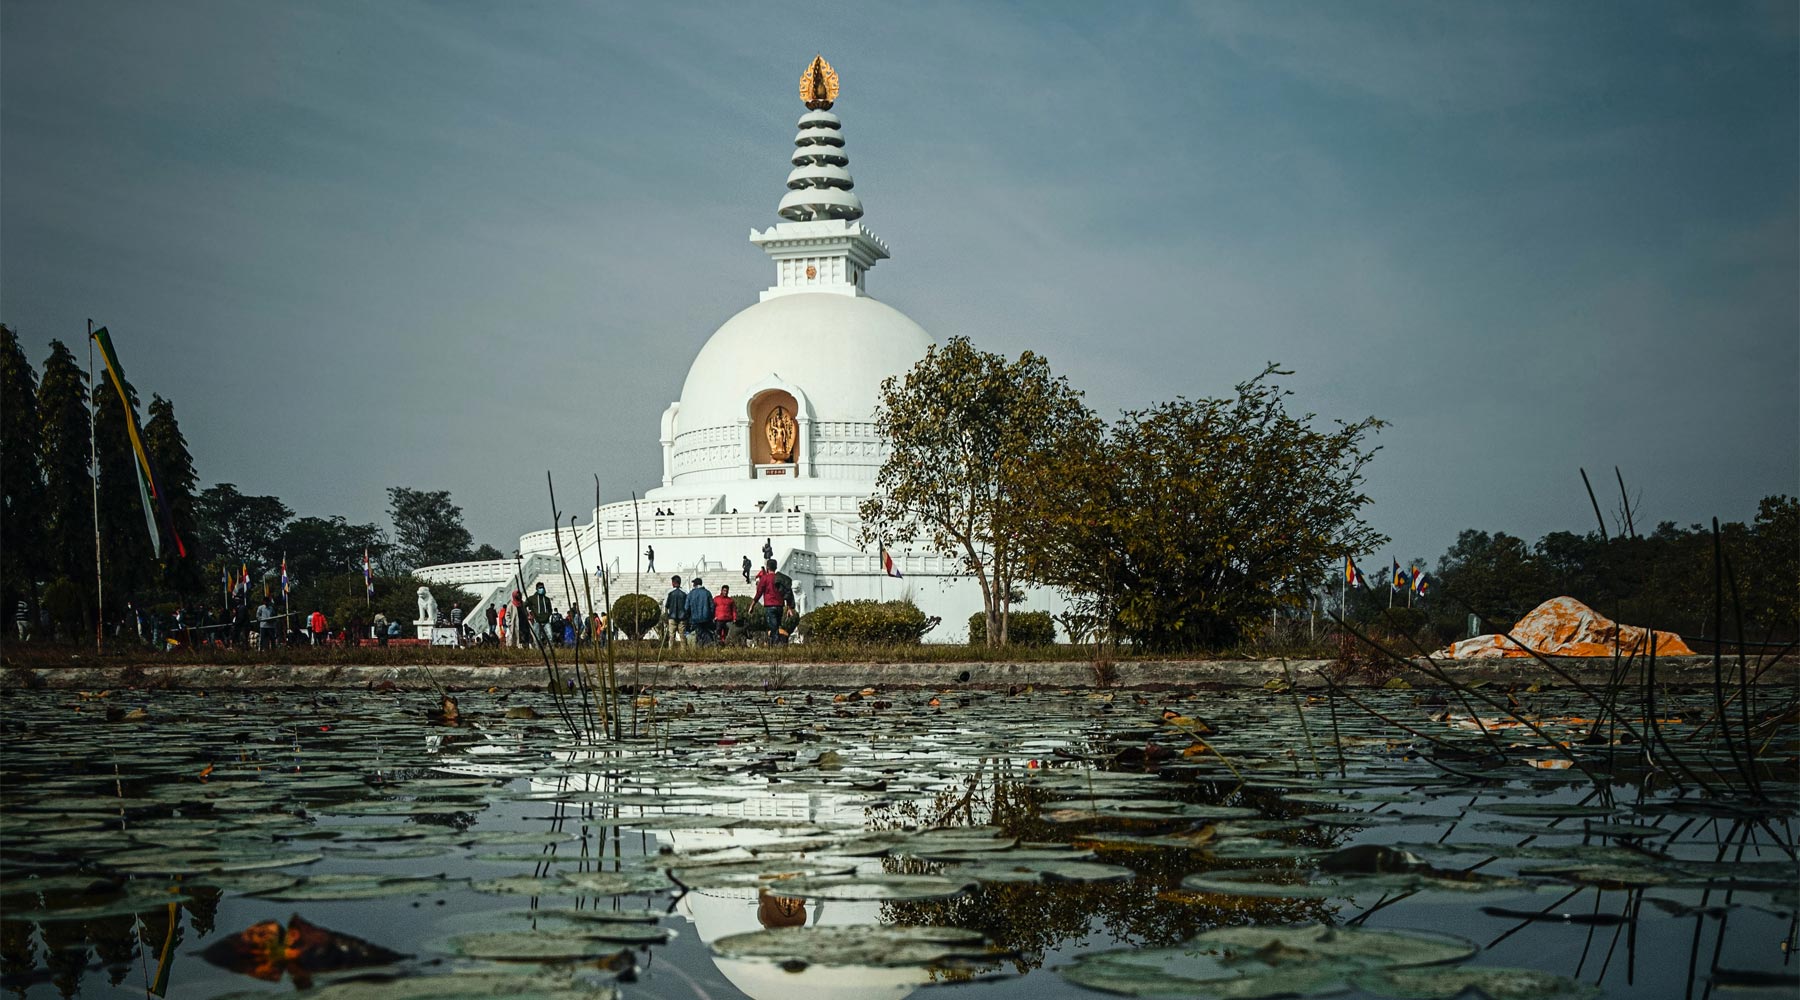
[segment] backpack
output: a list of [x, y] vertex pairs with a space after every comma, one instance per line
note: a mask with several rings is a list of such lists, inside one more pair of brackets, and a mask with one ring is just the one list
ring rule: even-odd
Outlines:
[[775, 586], [784, 606], [790, 608], [795, 607], [795, 602], [791, 578], [784, 573], [777, 572], [775, 579]]

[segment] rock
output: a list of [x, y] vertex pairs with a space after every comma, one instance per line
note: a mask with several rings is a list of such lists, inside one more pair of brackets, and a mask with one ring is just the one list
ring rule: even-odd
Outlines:
[[[1574, 598], [1565, 596], [1545, 601], [1514, 625], [1509, 634], [1524, 644], [1524, 649], [1502, 634], [1488, 634], [1458, 642], [1432, 655], [1445, 659], [1523, 658], [1535, 653], [1546, 656], [1587, 657], [1610, 657], [1615, 655], [1649, 654], [1649, 629], [1615, 623]], [[1673, 632], [1655, 631], [1655, 650], [1658, 656], [1691, 656], [1695, 653]]]
[[531, 720], [539, 719], [541, 715], [529, 706], [517, 706], [506, 709], [505, 718]]

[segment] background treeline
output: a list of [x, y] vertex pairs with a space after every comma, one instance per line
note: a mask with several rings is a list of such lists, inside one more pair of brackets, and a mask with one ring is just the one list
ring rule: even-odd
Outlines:
[[[1716, 638], [1714, 544], [1711, 525], [1662, 522], [1646, 533], [1623, 527], [1606, 533], [1552, 532], [1531, 543], [1503, 532], [1465, 530], [1438, 560], [1430, 595], [1417, 607], [1407, 610], [1405, 594], [1397, 595], [1399, 607], [1390, 612], [1384, 566], [1363, 566], [1374, 588], [1350, 594], [1350, 619], [1354, 622], [1386, 624], [1391, 632], [1428, 629], [1434, 641], [1446, 641], [1467, 636], [1467, 615], [1477, 614], [1480, 632], [1504, 631], [1543, 600], [1567, 594], [1615, 620], [1673, 631], [1690, 638]], [[1751, 522], [1721, 523], [1719, 530], [1726, 639], [1737, 639], [1741, 611], [1743, 638], [1755, 641], [1786, 641], [1796, 638], [1800, 620], [1800, 501], [1790, 495], [1765, 496]]]
[[997, 646], [1037, 637], [1030, 628], [1013, 635], [1029, 587], [1054, 589], [1069, 605], [1054, 623], [1070, 640], [1109, 642], [1153, 652], [1298, 652], [1299, 645], [1328, 649], [1337, 637], [1323, 612], [1338, 608], [1346, 557], [1356, 557], [1374, 585], [1351, 593], [1345, 617], [1384, 638], [1440, 644], [1466, 635], [1471, 612], [1482, 631], [1506, 629], [1543, 600], [1567, 594], [1618, 620], [1704, 638], [1722, 633], [1713, 620], [1715, 579], [1725, 592], [1725, 637], [1754, 639], [1794, 637], [1800, 610], [1800, 504], [1787, 495], [1766, 498], [1752, 523], [1721, 526], [1722, 573], [1714, 574], [1712, 527], [1663, 525], [1641, 532], [1628, 505], [1612, 531], [1548, 533], [1534, 545], [1501, 533], [1466, 531], [1439, 561], [1427, 592], [1411, 607], [1403, 590], [1390, 605], [1390, 563], [1370, 565], [1389, 540], [1366, 523], [1365, 479], [1382, 419], [1331, 420], [1291, 409], [1285, 371], [1272, 364], [1224, 397], [1166, 401], [1104, 419], [1087, 407], [1082, 393], [1031, 351], [1009, 360], [958, 337], [933, 347], [909, 373], [885, 381], [876, 420], [891, 447], [871, 497], [861, 505], [865, 541], [874, 547], [900, 539], [958, 561], [980, 585], [984, 607], [970, 623], [975, 641]]
[[[409, 622], [415, 616], [418, 581], [408, 574], [417, 566], [502, 556], [492, 545], [476, 546], [448, 492], [389, 488], [390, 526], [349, 522], [343, 516], [299, 516], [275, 496], [246, 494], [230, 482], [203, 489], [171, 401], [155, 393], [141, 410], [144, 445], [187, 553], [178, 556], [174, 539], [163, 535], [161, 559], [153, 552], [138, 487], [125, 410], [116, 392], [103, 382], [91, 400], [88, 370], [66, 343], [53, 339], [40, 374], [29, 362], [15, 330], [0, 325], [0, 594], [9, 635], [18, 600], [26, 601], [34, 617], [45, 610], [55, 632], [67, 638], [92, 636], [95, 625], [96, 502], [89, 447], [98, 457], [98, 528], [106, 620], [115, 627], [131, 614], [175, 607], [217, 609], [227, 602], [225, 574], [235, 583], [247, 567], [252, 604], [267, 592], [280, 602], [280, 565], [285, 554], [294, 612], [321, 610], [334, 617], [385, 610]], [[376, 599], [366, 603], [361, 565], [366, 549], [376, 578]], [[466, 595], [435, 587], [445, 609]], [[127, 382], [134, 408], [140, 407], [136, 389]]]

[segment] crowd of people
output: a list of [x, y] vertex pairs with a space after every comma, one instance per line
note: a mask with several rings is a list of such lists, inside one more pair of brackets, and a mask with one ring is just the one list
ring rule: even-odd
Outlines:
[[[283, 646], [355, 646], [370, 642], [383, 647], [406, 636], [403, 624], [377, 611], [369, 618], [332, 622], [323, 610], [291, 611], [270, 595], [254, 603], [239, 593], [220, 608], [177, 605], [165, 610], [145, 609], [128, 602], [123, 614], [108, 623], [105, 631], [114, 641], [134, 640], [160, 650], [207, 646], [270, 650]], [[771, 543], [765, 539], [763, 567], [752, 578], [750, 557], [743, 557], [742, 578], [753, 587], [750, 615], [741, 615], [729, 584], [721, 585], [715, 596], [697, 575], [684, 590], [681, 576], [674, 576], [663, 604], [664, 622], [659, 631], [664, 647], [746, 644], [754, 639], [776, 645], [788, 641], [781, 624], [787, 611], [797, 611], [791, 578], [777, 570]], [[486, 607], [483, 621], [467, 622], [460, 604], [437, 614], [436, 627], [455, 629], [458, 645], [570, 646], [596, 638], [612, 642], [612, 628], [604, 610], [583, 614], [576, 605], [558, 610], [541, 582], [528, 596], [515, 589], [509, 599]], [[52, 634], [47, 613], [20, 599], [14, 610], [14, 626], [19, 642]]]
[[[684, 591], [680, 575], [671, 577], [671, 587], [663, 602], [664, 624], [661, 633], [664, 647], [673, 647], [688, 644], [701, 648], [716, 645], [735, 645], [749, 642], [754, 637], [772, 645], [787, 642], [788, 634], [781, 626], [786, 612], [797, 611], [791, 578], [778, 571], [776, 559], [766, 557], [764, 567], [756, 574], [751, 602], [751, 616], [746, 620], [741, 618], [729, 584], [721, 585], [717, 596], [708, 590], [700, 577], [693, 577]], [[750, 582], [749, 559], [744, 559], [744, 577]], [[765, 552], [771, 549], [766, 541]]]

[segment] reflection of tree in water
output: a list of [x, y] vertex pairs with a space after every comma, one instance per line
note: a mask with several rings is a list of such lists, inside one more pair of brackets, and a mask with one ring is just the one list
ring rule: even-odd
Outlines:
[[[186, 913], [196, 935], [203, 938], [212, 932], [223, 891], [214, 887], [189, 885], [180, 888], [190, 899], [174, 905], [172, 939], [170, 906], [154, 906], [136, 915], [119, 915], [80, 920], [48, 921], [41, 924], [15, 920], [0, 921], [0, 976], [16, 997], [22, 997], [30, 983], [49, 979], [63, 997], [79, 995], [81, 981], [93, 958], [106, 973], [109, 984], [118, 987], [144, 960], [158, 961], [167, 947], [171, 956], [177, 955], [186, 932], [181, 915]], [[43, 894], [45, 903], [55, 909], [100, 901], [117, 893], [115, 889], [93, 894], [61, 892]], [[44, 971], [39, 973], [36, 934], [41, 929], [46, 952], [43, 957]]]
[[84, 925], [78, 921], [52, 921], [42, 925], [44, 943], [47, 950], [46, 965], [51, 975], [51, 980], [61, 997], [70, 998], [78, 995], [82, 978], [88, 963], [89, 948]]
[[34, 926], [23, 921], [5, 920], [0, 922], [0, 976], [11, 988], [15, 996], [23, 997], [25, 980], [37, 966], [37, 949]]
[[[1179, 887], [1183, 876], [1201, 871], [1245, 867], [1276, 867], [1283, 862], [1214, 860], [1198, 849], [1148, 845], [1122, 850], [1120, 842], [1102, 843], [1096, 837], [1119, 832], [1144, 835], [1176, 833], [1198, 825], [1189, 819], [1135, 820], [1101, 819], [1076, 823], [1049, 823], [1041, 817], [1049, 792], [1016, 776], [997, 771], [986, 779], [979, 773], [959, 787], [940, 792], [930, 803], [897, 802], [871, 810], [871, 825], [878, 828], [955, 825], [993, 826], [1022, 841], [1098, 848], [1100, 861], [1132, 869], [1136, 877], [1123, 882], [981, 883], [976, 889], [952, 899], [882, 904], [883, 922], [958, 927], [982, 932], [1001, 949], [1019, 953], [1013, 964], [1020, 973], [1042, 965], [1045, 954], [1098, 928], [1120, 942], [1148, 948], [1176, 944], [1214, 926], [1324, 922], [1336, 911], [1327, 901], [1227, 896], [1186, 892]], [[1170, 782], [1156, 790], [1167, 798], [1215, 805], [1233, 790], [1219, 784]], [[1299, 813], [1272, 791], [1240, 790], [1231, 804], [1253, 806], [1272, 819]], [[1317, 847], [1332, 847], [1339, 834], [1317, 827], [1303, 826], [1282, 835], [1283, 841]], [[952, 866], [912, 859], [888, 858], [882, 863], [889, 872], [917, 873], [955, 872]], [[946, 979], [969, 979], [972, 971], [943, 972]], [[1079, 807], [1079, 800], [1060, 802], [1060, 806]]]

